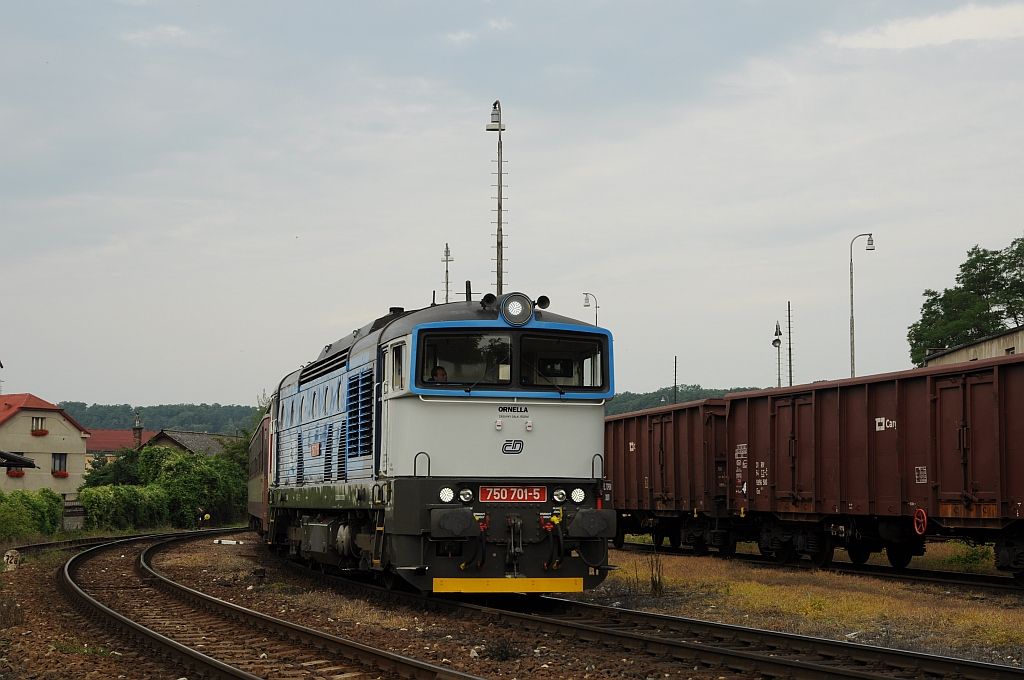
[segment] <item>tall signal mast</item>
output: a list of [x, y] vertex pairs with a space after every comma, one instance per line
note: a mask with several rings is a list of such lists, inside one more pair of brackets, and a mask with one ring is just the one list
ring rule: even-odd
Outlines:
[[444, 299], [445, 303], [449, 302], [450, 287], [449, 282], [449, 263], [455, 260], [451, 255], [449, 244], [446, 243], [444, 251], [444, 255], [440, 261], [445, 264], [445, 270], [444, 287], [445, 295]]
[[502, 231], [503, 215], [502, 197], [503, 189], [502, 132], [506, 128], [502, 122], [500, 101], [496, 99], [492, 106], [491, 121], [486, 127], [486, 131], [498, 131], [497, 154], [497, 202], [496, 261], [497, 265], [496, 272], [496, 294], [501, 297], [503, 291], [503, 235]]

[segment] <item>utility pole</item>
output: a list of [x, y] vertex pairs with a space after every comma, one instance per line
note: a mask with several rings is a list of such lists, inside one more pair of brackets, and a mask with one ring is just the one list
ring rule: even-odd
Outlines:
[[676, 404], [678, 400], [678, 355], [674, 355], [674, 368], [673, 391], [673, 404]]

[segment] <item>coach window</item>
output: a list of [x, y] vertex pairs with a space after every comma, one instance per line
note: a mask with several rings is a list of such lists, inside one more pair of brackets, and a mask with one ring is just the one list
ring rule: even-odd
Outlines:
[[400, 390], [404, 389], [404, 357], [405, 343], [392, 346], [391, 351], [391, 380], [392, 390]]

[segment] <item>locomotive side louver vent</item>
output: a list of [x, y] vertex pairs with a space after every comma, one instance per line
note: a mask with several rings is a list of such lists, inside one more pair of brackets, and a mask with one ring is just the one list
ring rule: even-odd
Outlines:
[[332, 462], [333, 458], [333, 424], [328, 424], [327, 429], [326, 450], [324, 460], [324, 481], [331, 481], [333, 472]]
[[347, 400], [347, 457], [357, 457], [371, 454], [372, 444], [372, 403], [373, 389], [372, 370], [368, 369], [357, 375], [349, 378]]
[[305, 453], [303, 445], [303, 436], [301, 432], [298, 435], [297, 464], [296, 483], [300, 485], [303, 484], [304, 468], [304, 455]]
[[344, 367], [347, 362], [349, 355], [349, 349], [347, 348], [338, 353], [330, 356], [322, 360], [311, 364], [303, 369], [300, 377], [299, 384], [300, 388], [308, 383], [328, 374], [336, 371]]
[[347, 441], [347, 431], [346, 420], [344, 419], [339, 423], [338, 436], [337, 477], [336, 478], [341, 481], [347, 480], [347, 467], [346, 463]]

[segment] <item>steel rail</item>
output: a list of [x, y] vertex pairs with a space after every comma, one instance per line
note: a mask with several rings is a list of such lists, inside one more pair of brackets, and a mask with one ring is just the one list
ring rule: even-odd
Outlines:
[[152, 556], [172, 543], [206, 535], [237, 532], [237, 527], [178, 536], [124, 539], [93, 547], [69, 559], [60, 573], [61, 587], [78, 606], [103, 622], [112, 622], [134, 638], [184, 666], [210, 678], [240, 678], [252, 680], [260, 677], [211, 657], [133, 621], [96, 600], [74, 581], [74, 575], [83, 562], [105, 549], [140, 540], [159, 540], [144, 550], [137, 566], [147, 585], [157, 587], [178, 599], [185, 599], [191, 606], [200, 607], [220, 617], [228, 618], [269, 633], [282, 640], [292, 641], [354, 662], [379, 669], [394, 677], [440, 680], [480, 680], [474, 676], [391, 653], [269, 616], [212, 597], [172, 581], [155, 570], [150, 563]]
[[[518, 598], [514, 596], [490, 599], [501, 601], [501, 605], [485, 605], [459, 599], [388, 590], [377, 586], [311, 571], [292, 564], [315, 579], [351, 590], [356, 589], [375, 599], [385, 599], [439, 611], [471, 612], [478, 616], [540, 631], [701, 664], [708, 668], [720, 668], [740, 673], [792, 678], [852, 678], [877, 680], [903, 677], [914, 678], [962, 678], [976, 680], [1024, 679], [1024, 669], [989, 663], [745, 627], [597, 605], [551, 597]], [[582, 620], [596, 615], [610, 621], [604, 624]], [[560, 610], [558, 615], [551, 615], [550, 609]]]

